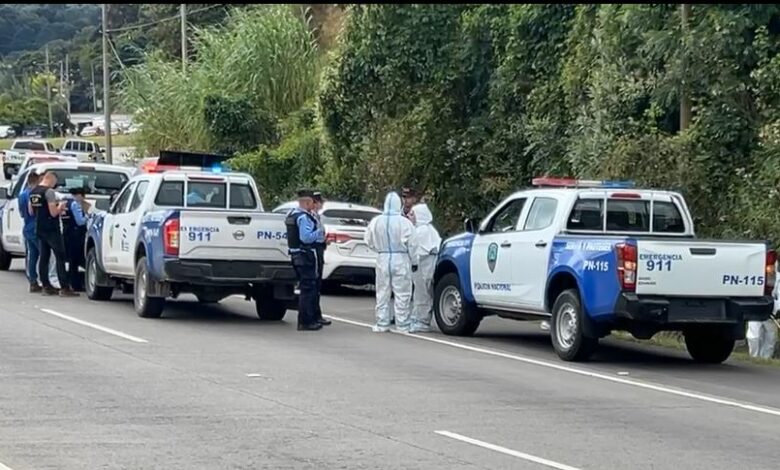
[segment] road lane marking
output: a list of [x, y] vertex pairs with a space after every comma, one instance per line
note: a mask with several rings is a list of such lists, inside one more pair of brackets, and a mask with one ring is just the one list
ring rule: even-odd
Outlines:
[[[441, 339], [427, 335], [413, 334], [390, 330], [392, 333], [430, 342], [449, 346], [469, 351], [553, 369], [583, 376], [636, 387], [724, 406], [780, 417], [780, 409], [756, 405], [685, 390], [632, 379], [614, 376], [532, 358]], [[329, 315], [324, 316], [332, 320], [361, 327], [372, 328], [371, 324], [356, 321]]]
[[[104, 332], [136, 343], [148, 343], [147, 340], [137, 337], [109, 328], [89, 322], [49, 309], [45, 308], [39, 308], [43, 312], [58, 317], [62, 319]], [[3, 470], [1, 466], [0, 470]]]
[[0, 462], [0, 470], [14, 470], [9, 467]]
[[529, 454], [517, 451], [500, 446], [475, 439], [447, 431], [442, 430], [433, 432], [436, 434], [463, 442], [480, 447], [535, 463], [560, 470], [580, 470], [579, 468], [546, 459]]

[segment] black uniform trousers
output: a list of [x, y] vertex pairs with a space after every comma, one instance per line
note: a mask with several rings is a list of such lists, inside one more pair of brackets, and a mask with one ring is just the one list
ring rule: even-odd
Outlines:
[[37, 233], [40, 254], [38, 266], [38, 271], [40, 280], [43, 286], [50, 288], [52, 287], [49, 281], [49, 265], [52, 251], [55, 256], [57, 274], [61, 289], [67, 289], [69, 286], [65, 262], [66, 258], [66, 252], [64, 247], [62, 234], [58, 228], [46, 229], [38, 228]]
[[295, 271], [299, 286], [298, 325], [312, 325], [317, 323], [317, 313], [319, 309], [318, 266], [316, 250], [307, 250], [291, 253], [291, 259], [292, 265]]
[[85, 265], [84, 254], [84, 248], [86, 232], [86, 227], [79, 226], [75, 226], [65, 230], [64, 235], [64, 240], [65, 248], [68, 260], [68, 273], [71, 286], [76, 290], [81, 290], [83, 286], [80, 278], [79, 267]]
[[323, 319], [322, 312], [320, 304], [320, 300], [322, 289], [323, 270], [324, 264], [324, 258], [325, 248], [326, 248], [324, 244], [319, 244], [316, 246], [317, 264], [317, 290], [316, 309], [315, 320], [319, 321]]

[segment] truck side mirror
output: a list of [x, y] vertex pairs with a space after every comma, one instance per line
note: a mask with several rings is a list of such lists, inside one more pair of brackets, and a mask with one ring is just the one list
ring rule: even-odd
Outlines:
[[464, 222], [464, 228], [466, 232], [471, 233], [476, 233], [476, 222], [471, 218], [466, 218]]

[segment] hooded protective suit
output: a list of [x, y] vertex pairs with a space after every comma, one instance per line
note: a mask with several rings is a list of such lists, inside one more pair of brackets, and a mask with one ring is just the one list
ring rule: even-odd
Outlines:
[[390, 298], [394, 296], [395, 323], [399, 330], [408, 331], [410, 326], [410, 307], [412, 288], [411, 258], [416, 249], [414, 227], [410, 221], [401, 215], [401, 198], [393, 191], [386, 196], [383, 214], [375, 218], [370, 222], [365, 234], [365, 241], [370, 248], [378, 253], [375, 270], [376, 278], [376, 324], [373, 331], [388, 331], [391, 319], [390, 310]]
[[[773, 357], [777, 340], [777, 330], [775, 321], [771, 318], [763, 322], [748, 322], [748, 327], [746, 337], [749, 349], [750, 356], [760, 358], [769, 359]], [[780, 311], [780, 284], [776, 283], [773, 292], [775, 317]]]
[[441, 243], [441, 237], [433, 225], [433, 215], [426, 204], [419, 204], [411, 208], [416, 217], [415, 235], [417, 248], [413, 255], [413, 263], [419, 267], [413, 274], [414, 290], [411, 332], [429, 332], [432, 314], [433, 300], [433, 280], [437, 257]]

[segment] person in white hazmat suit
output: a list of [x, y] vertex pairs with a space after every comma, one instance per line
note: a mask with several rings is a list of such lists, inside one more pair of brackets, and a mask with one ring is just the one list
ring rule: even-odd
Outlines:
[[780, 292], [778, 292], [778, 284], [776, 284], [773, 293], [774, 301], [774, 317], [762, 322], [748, 322], [748, 327], [746, 335], [750, 356], [756, 358], [771, 359], [774, 355], [777, 339], [777, 327], [775, 322], [780, 308]]
[[369, 248], [378, 253], [375, 269], [376, 305], [376, 323], [372, 331], [379, 332], [389, 331], [391, 318], [390, 307], [391, 294], [394, 298], [395, 327], [400, 331], [410, 331], [410, 307], [412, 291], [412, 256], [416, 252], [415, 229], [412, 223], [401, 215], [401, 199], [397, 193], [391, 192], [385, 198], [383, 214], [372, 219], [367, 228], [364, 239]]
[[417, 269], [412, 276], [414, 285], [412, 319], [410, 332], [415, 333], [431, 332], [430, 328], [433, 306], [433, 280], [437, 257], [441, 243], [441, 238], [436, 228], [432, 225], [433, 219], [432, 213], [425, 203], [414, 205], [411, 211], [415, 214], [415, 239], [417, 248], [413, 256], [413, 265], [417, 265]]

